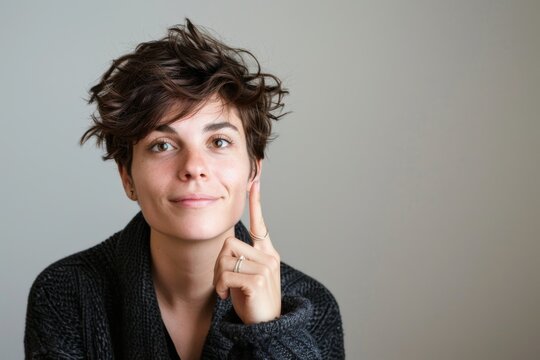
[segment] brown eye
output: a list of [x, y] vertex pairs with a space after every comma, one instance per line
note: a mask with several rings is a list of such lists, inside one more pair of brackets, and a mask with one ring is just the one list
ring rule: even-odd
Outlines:
[[222, 138], [215, 138], [213, 141], [213, 145], [217, 148], [224, 148], [228, 147], [231, 143], [229, 140]]
[[154, 144], [151, 148], [151, 151], [156, 152], [165, 152], [171, 150], [175, 148], [169, 143], [164, 141]]

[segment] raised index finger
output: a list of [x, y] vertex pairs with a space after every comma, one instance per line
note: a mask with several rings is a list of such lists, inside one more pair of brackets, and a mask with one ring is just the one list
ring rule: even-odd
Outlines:
[[253, 242], [254, 247], [265, 252], [273, 250], [272, 244], [262, 215], [262, 211], [260, 199], [260, 181], [257, 180], [253, 183], [249, 193], [249, 202], [250, 224], [250, 232]]

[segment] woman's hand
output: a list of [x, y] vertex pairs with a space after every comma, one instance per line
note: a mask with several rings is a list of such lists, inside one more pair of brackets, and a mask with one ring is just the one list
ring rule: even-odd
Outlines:
[[[255, 181], [252, 186], [249, 194], [250, 230], [253, 240], [253, 247], [236, 238], [228, 238], [225, 242], [216, 262], [214, 274], [214, 283], [217, 293], [223, 300], [230, 295], [236, 313], [245, 324], [252, 324], [276, 319], [280, 316], [281, 308], [280, 263], [279, 255], [273, 246], [264, 223], [260, 201], [260, 181]], [[241, 256], [246, 258], [241, 260]]]

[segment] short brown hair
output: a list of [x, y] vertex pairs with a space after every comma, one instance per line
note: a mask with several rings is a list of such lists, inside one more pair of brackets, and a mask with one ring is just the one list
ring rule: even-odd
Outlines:
[[187, 18], [186, 25], [178, 25], [168, 29], [167, 35], [159, 40], [139, 44], [134, 51], [116, 59], [102, 77], [99, 83], [90, 89], [89, 104], [97, 103], [97, 111], [92, 116], [93, 124], [83, 135], [80, 140], [81, 145], [95, 135], [98, 147], [105, 144], [106, 150], [103, 160], [113, 159], [120, 165], [125, 166], [130, 174], [133, 145], [150, 133], [173, 105], [180, 104], [180, 110], [170, 122], [195, 112], [213, 95], [218, 95], [226, 105], [232, 105], [237, 109], [246, 134], [247, 148], [253, 174], [256, 160], [264, 158], [265, 149], [272, 136], [272, 120], [278, 120], [284, 115], [282, 97], [288, 93], [276, 76], [262, 72], [259, 63], [252, 53], [244, 49], [229, 47], [192, 24]]

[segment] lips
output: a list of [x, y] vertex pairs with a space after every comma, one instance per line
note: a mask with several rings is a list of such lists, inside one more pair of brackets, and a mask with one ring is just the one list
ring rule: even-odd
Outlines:
[[174, 204], [182, 207], [191, 208], [196, 208], [205, 207], [213, 204], [221, 198], [215, 196], [204, 194], [189, 194], [171, 199]]

